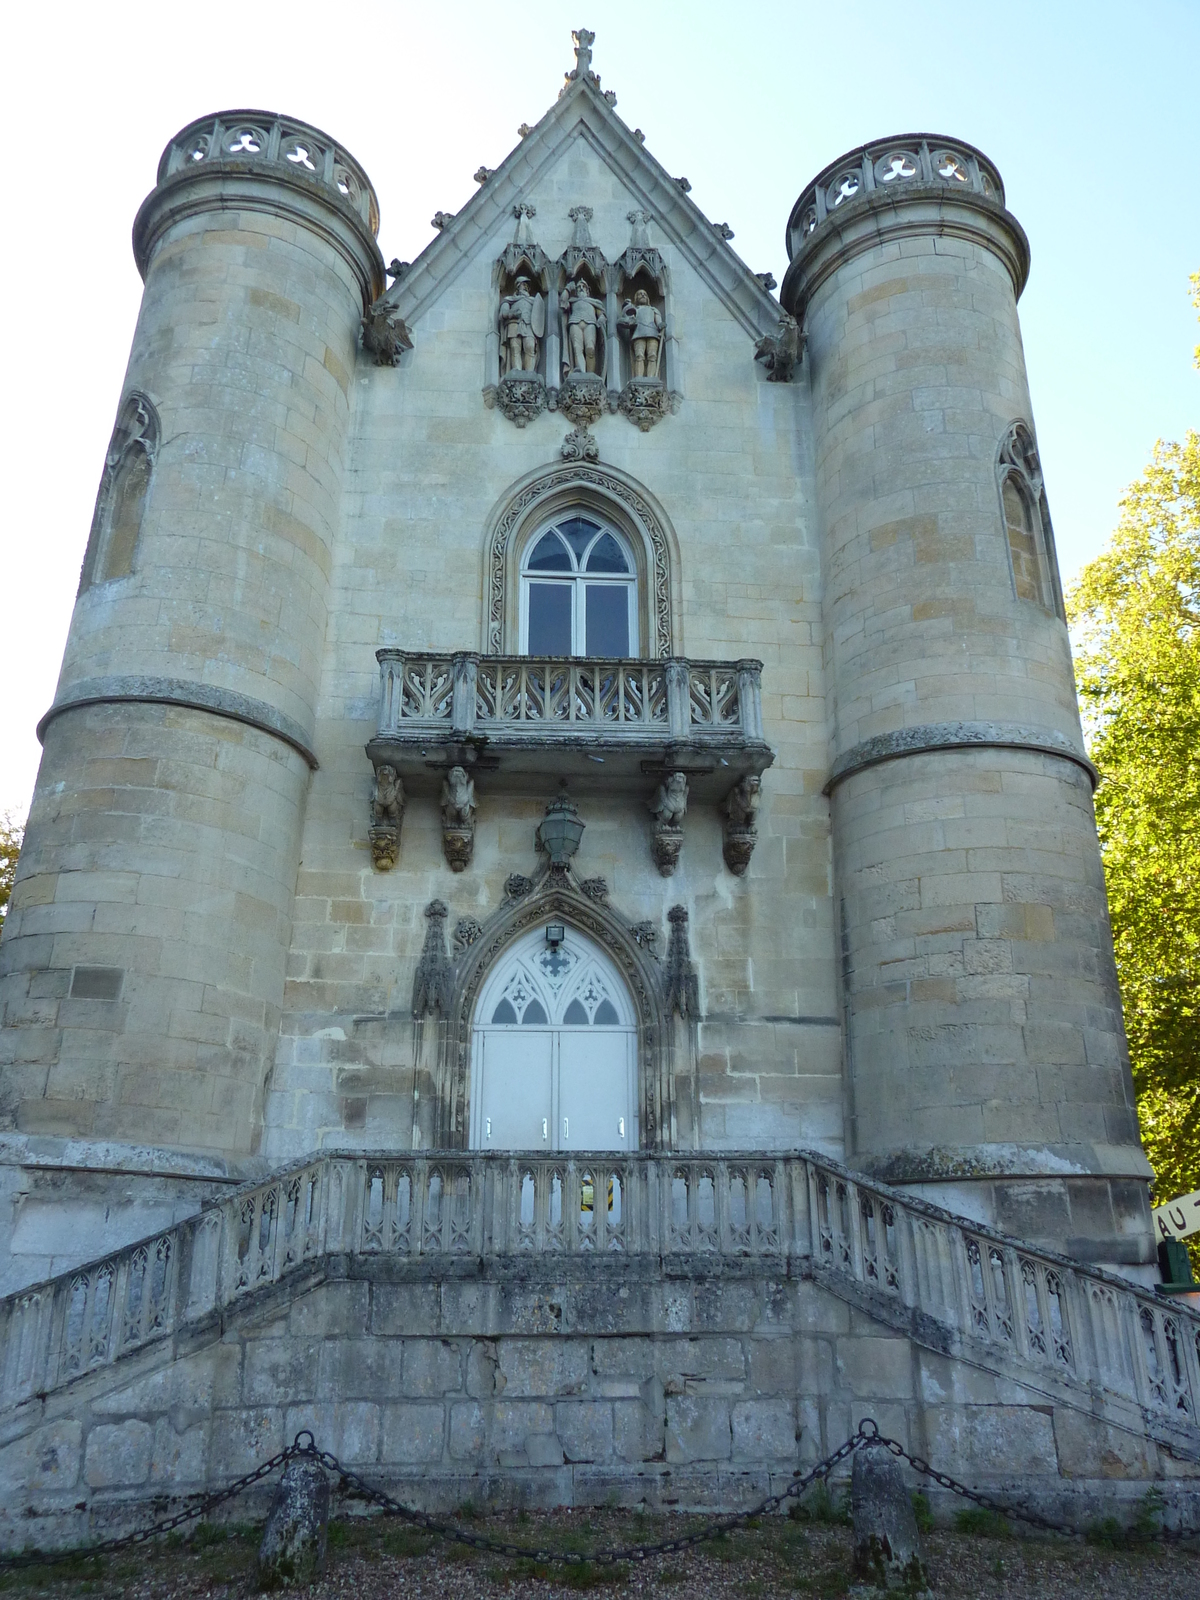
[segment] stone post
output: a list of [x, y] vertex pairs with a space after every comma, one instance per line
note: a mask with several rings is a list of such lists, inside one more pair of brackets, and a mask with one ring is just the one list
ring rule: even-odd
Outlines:
[[[1033, 425], [1016, 305], [1029, 270], [1028, 244], [988, 160], [959, 141], [911, 135], [852, 153], [829, 168], [799, 199], [787, 230], [791, 262], [780, 297], [807, 335], [823, 570], [835, 890], [840, 914], [848, 1080], [848, 1161], [1019, 1236], [1089, 1260], [1137, 1269], [1153, 1261], [1145, 1181], [1091, 798], [1093, 774], [1083, 750], [1068, 637], [1054, 580], [1037, 589], [1006, 531], [1000, 492], [1001, 454], [1019, 421], [1032, 449]], [[1048, 516], [1034, 516], [1041, 571], [1058, 579]]]
[[235, 1157], [257, 1148], [262, 1090], [277, 1039], [305, 790], [317, 761], [313, 733], [360, 319], [385, 286], [374, 192], [357, 162], [319, 130], [263, 112], [233, 112], [195, 122], [170, 143], [134, 227], [134, 254], [146, 284], [118, 415], [160, 425], [140, 515], [112, 572], [102, 549], [104, 508], [99, 506], [54, 704], [40, 725], [45, 747], [0, 964], [4, 1127], [69, 1138], [86, 1165], [86, 1140], [102, 1141], [110, 1166], [122, 1143]]

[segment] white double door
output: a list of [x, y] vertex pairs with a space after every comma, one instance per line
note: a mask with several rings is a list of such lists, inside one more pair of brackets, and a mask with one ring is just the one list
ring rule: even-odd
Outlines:
[[603, 952], [569, 928], [565, 938], [550, 946], [541, 927], [509, 949], [481, 994], [473, 1040], [471, 1143], [473, 1148], [553, 1151], [626, 1150], [638, 1147], [635, 1122], [636, 1034], [631, 1002], [615, 968]]

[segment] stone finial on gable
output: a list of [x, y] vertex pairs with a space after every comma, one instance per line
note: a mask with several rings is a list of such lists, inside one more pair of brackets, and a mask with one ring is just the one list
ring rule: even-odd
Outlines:
[[591, 70], [592, 46], [595, 41], [595, 32], [584, 28], [571, 31], [577, 65], [565, 75], [564, 90], [573, 82], [578, 80], [591, 81], [599, 88], [600, 78]]

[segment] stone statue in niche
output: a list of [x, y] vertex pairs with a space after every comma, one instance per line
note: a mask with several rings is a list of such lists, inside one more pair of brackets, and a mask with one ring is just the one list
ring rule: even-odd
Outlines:
[[371, 807], [371, 826], [368, 833], [374, 867], [382, 872], [394, 867], [398, 858], [399, 843], [405, 800], [403, 785], [395, 768], [386, 763], [377, 767]]
[[743, 777], [726, 798], [724, 805], [723, 854], [726, 865], [732, 873], [741, 877], [747, 869], [757, 838], [756, 818], [761, 796], [761, 779], [753, 774]]
[[497, 265], [499, 295], [497, 324], [489, 339], [489, 348], [494, 347], [496, 389], [484, 388], [485, 405], [495, 405], [520, 428], [544, 411], [548, 397], [543, 372], [547, 305], [545, 293], [547, 258], [533, 237], [532, 222], [537, 210], [529, 201], [521, 201], [512, 208], [516, 223], [513, 239], [506, 245]]
[[443, 782], [441, 794], [441, 812], [444, 855], [452, 871], [461, 872], [469, 865], [472, 858], [475, 832], [475, 791], [473, 781], [462, 766], [455, 766], [449, 770]]
[[632, 374], [634, 379], [658, 379], [664, 322], [661, 312], [652, 304], [648, 292], [639, 286], [631, 300], [626, 300], [617, 324], [629, 338]]
[[513, 373], [533, 373], [537, 371], [542, 341], [545, 333], [545, 302], [528, 276], [522, 274], [517, 277], [510, 292], [500, 302], [501, 363], [503, 376]]
[[590, 292], [590, 285], [581, 277], [568, 282], [561, 295], [560, 306], [564, 323], [564, 374], [581, 373], [604, 375], [604, 301]]
[[686, 774], [676, 771], [666, 775], [648, 806], [654, 819], [651, 846], [655, 863], [663, 877], [672, 875], [677, 865], [683, 841], [682, 823], [687, 811], [688, 787]]

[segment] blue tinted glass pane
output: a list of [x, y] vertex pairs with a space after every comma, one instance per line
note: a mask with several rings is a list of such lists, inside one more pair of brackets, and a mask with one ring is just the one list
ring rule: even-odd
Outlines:
[[624, 573], [629, 571], [629, 565], [625, 554], [616, 540], [610, 533], [604, 533], [593, 546], [587, 560], [586, 567], [589, 572], [614, 573]]
[[567, 656], [572, 653], [572, 605], [573, 585], [567, 584], [530, 583], [529, 588], [528, 653], [532, 655]]
[[521, 1020], [523, 1025], [540, 1024], [546, 1024], [548, 1019], [543, 1007], [538, 1000], [534, 999], [528, 1003]]
[[585, 518], [575, 517], [556, 524], [557, 529], [567, 541], [577, 558], [581, 557], [589, 542], [599, 530], [599, 525]]
[[495, 1009], [492, 1019], [493, 1024], [517, 1024], [517, 1018], [514, 1008], [507, 999], [502, 999]]
[[585, 602], [586, 640], [582, 653], [592, 656], [624, 657], [629, 655], [628, 592], [627, 585], [587, 584]]
[[564, 1023], [568, 1025], [588, 1025], [589, 1020], [585, 1009], [578, 999], [574, 999], [568, 1007], [564, 1015]]
[[619, 1019], [617, 1012], [611, 1002], [605, 998], [595, 1012], [594, 1022], [598, 1025], [618, 1025]]
[[539, 540], [528, 562], [528, 569], [546, 571], [572, 571], [573, 565], [570, 557], [562, 543], [553, 532], [549, 532]]

